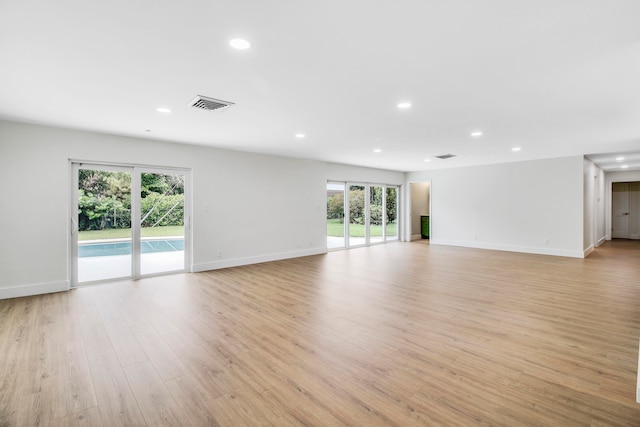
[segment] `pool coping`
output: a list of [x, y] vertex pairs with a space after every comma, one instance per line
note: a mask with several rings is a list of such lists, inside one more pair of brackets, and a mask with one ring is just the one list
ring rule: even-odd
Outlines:
[[[131, 242], [132, 238], [116, 238], [114, 239], [109, 239], [87, 240], [80, 240], [76, 243], [79, 245], [91, 244], [114, 243], [118, 243]], [[153, 237], [142, 237], [140, 241], [161, 240], [184, 240], [184, 236], [157, 236]]]

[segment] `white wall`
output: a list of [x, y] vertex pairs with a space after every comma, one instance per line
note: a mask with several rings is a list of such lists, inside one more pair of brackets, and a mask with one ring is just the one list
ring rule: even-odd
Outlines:
[[421, 237], [421, 215], [429, 215], [429, 182], [413, 182], [409, 184], [410, 190], [411, 218], [411, 238]]
[[326, 183], [327, 179], [404, 184], [404, 173], [224, 150], [73, 130], [0, 121], [0, 170], [1, 194], [0, 223], [3, 227], [0, 249], [0, 298], [58, 291], [69, 288], [69, 255], [70, 159], [88, 161], [188, 168], [192, 170], [193, 184], [192, 216], [193, 236], [193, 271], [197, 271], [326, 252]]
[[583, 248], [586, 255], [599, 245], [606, 239], [605, 231], [605, 216], [604, 212], [605, 202], [605, 182], [604, 171], [585, 156], [584, 160], [583, 179], [583, 194], [584, 202], [583, 225]]
[[471, 167], [407, 173], [407, 182], [431, 180], [431, 243], [576, 257], [583, 257], [583, 156], [559, 158]]

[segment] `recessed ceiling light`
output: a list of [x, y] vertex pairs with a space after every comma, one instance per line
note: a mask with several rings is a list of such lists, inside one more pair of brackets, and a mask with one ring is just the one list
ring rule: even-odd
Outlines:
[[512, 150], [514, 152], [518, 152], [522, 150], [521, 147], [513, 147]]
[[380, 153], [383, 151], [379, 148], [376, 148], [372, 151], [375, 153]]
[[429, 162], [432, 160], [427, 158], [423, 160], [425, 161], [423, 162]]
[[157, 112], [164, 113], [166, 114], [171, 113], [171, 109], [164, 107], [158, 107], [156, 110]]
[[397, 107], [401, 109], [406, 109], [411, 108], [412, 104], [409, 102], [402, 102], [397, 104]]
[[475, 131], [471, 133], [470, 136], [473, 137], [478, 138], [476, 137], [480, 137], [484, 134], [480, 131]]
[[624, 160], [624, 157], [617, 157], [616, 160], [617, 161], [619, 162]]
[[299, 133], [295, 134], [295, 137], [299, 139], [302, 139], [306, 137], [307, 136], [303, 133]]
[[625, 169], [629, 167], [628, 165], [621, 165], [621, 168]]
[[241, 50], [245, 50], [251, 47], [251, 43], [249, 41], [242, 39], [233, 39], [229, 41], [230, 46], [236, 49]]

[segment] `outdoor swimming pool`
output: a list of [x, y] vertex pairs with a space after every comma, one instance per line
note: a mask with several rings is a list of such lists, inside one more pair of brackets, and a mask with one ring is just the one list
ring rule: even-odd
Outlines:
[[[88, 243], [78, 243], [78, 257], [95, 257], [104, 256], [127, 255], [131, 255], [131, 241], [126, 242], [110, 242]], [[141, 253], [150, 253], [163, 252], [184, 251], [184, 238], [177, 239], [163, 239], [145, 240], [141, 241]]]

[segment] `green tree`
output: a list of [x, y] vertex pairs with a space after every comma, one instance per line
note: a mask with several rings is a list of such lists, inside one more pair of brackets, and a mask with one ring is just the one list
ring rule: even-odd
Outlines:
[[387, 220], [386, 218], [387, 223], [395, 223], [397, 216], [397, 187], [386, 187], [386, 210]]
[[327, 219], [339, 219], [343, 220], [344, 216], [344, 192], [338, 192], [327, 198]]
[[369, 207], [370, 215], [370, 225], [382, 225], [382, 209], [384, 193], [383, 192], [383, 188], [378, 186], [371, 186], [370, 189], [370, 203]]
[[365, 203], [364, 194], [364, 188], [352, 186], [349, 192], [349, 220], [351, 224], [364, 224], [364, 207]]
[[126, 172], [116, 172], [81, 169], [78, 175], [78, 188], [79, 230], [98, 230], [106, 228], [130, 228], [130, 207], [131, 175]]
[[141, 197], [144, 198], [151, 193], [166, 194], [184, 194], [184, 176], [180, 175], [168, 175], [152, 173], [141, 173]]
[[151, 193], [146, 197], [141, 200], [141, 207], [143, 215], [141, 226], [145, 227], [166, 226], [177, 225], [183, 225], [184, 213], [184, 194], [179, 194], [167, 195], [156, 193]]

